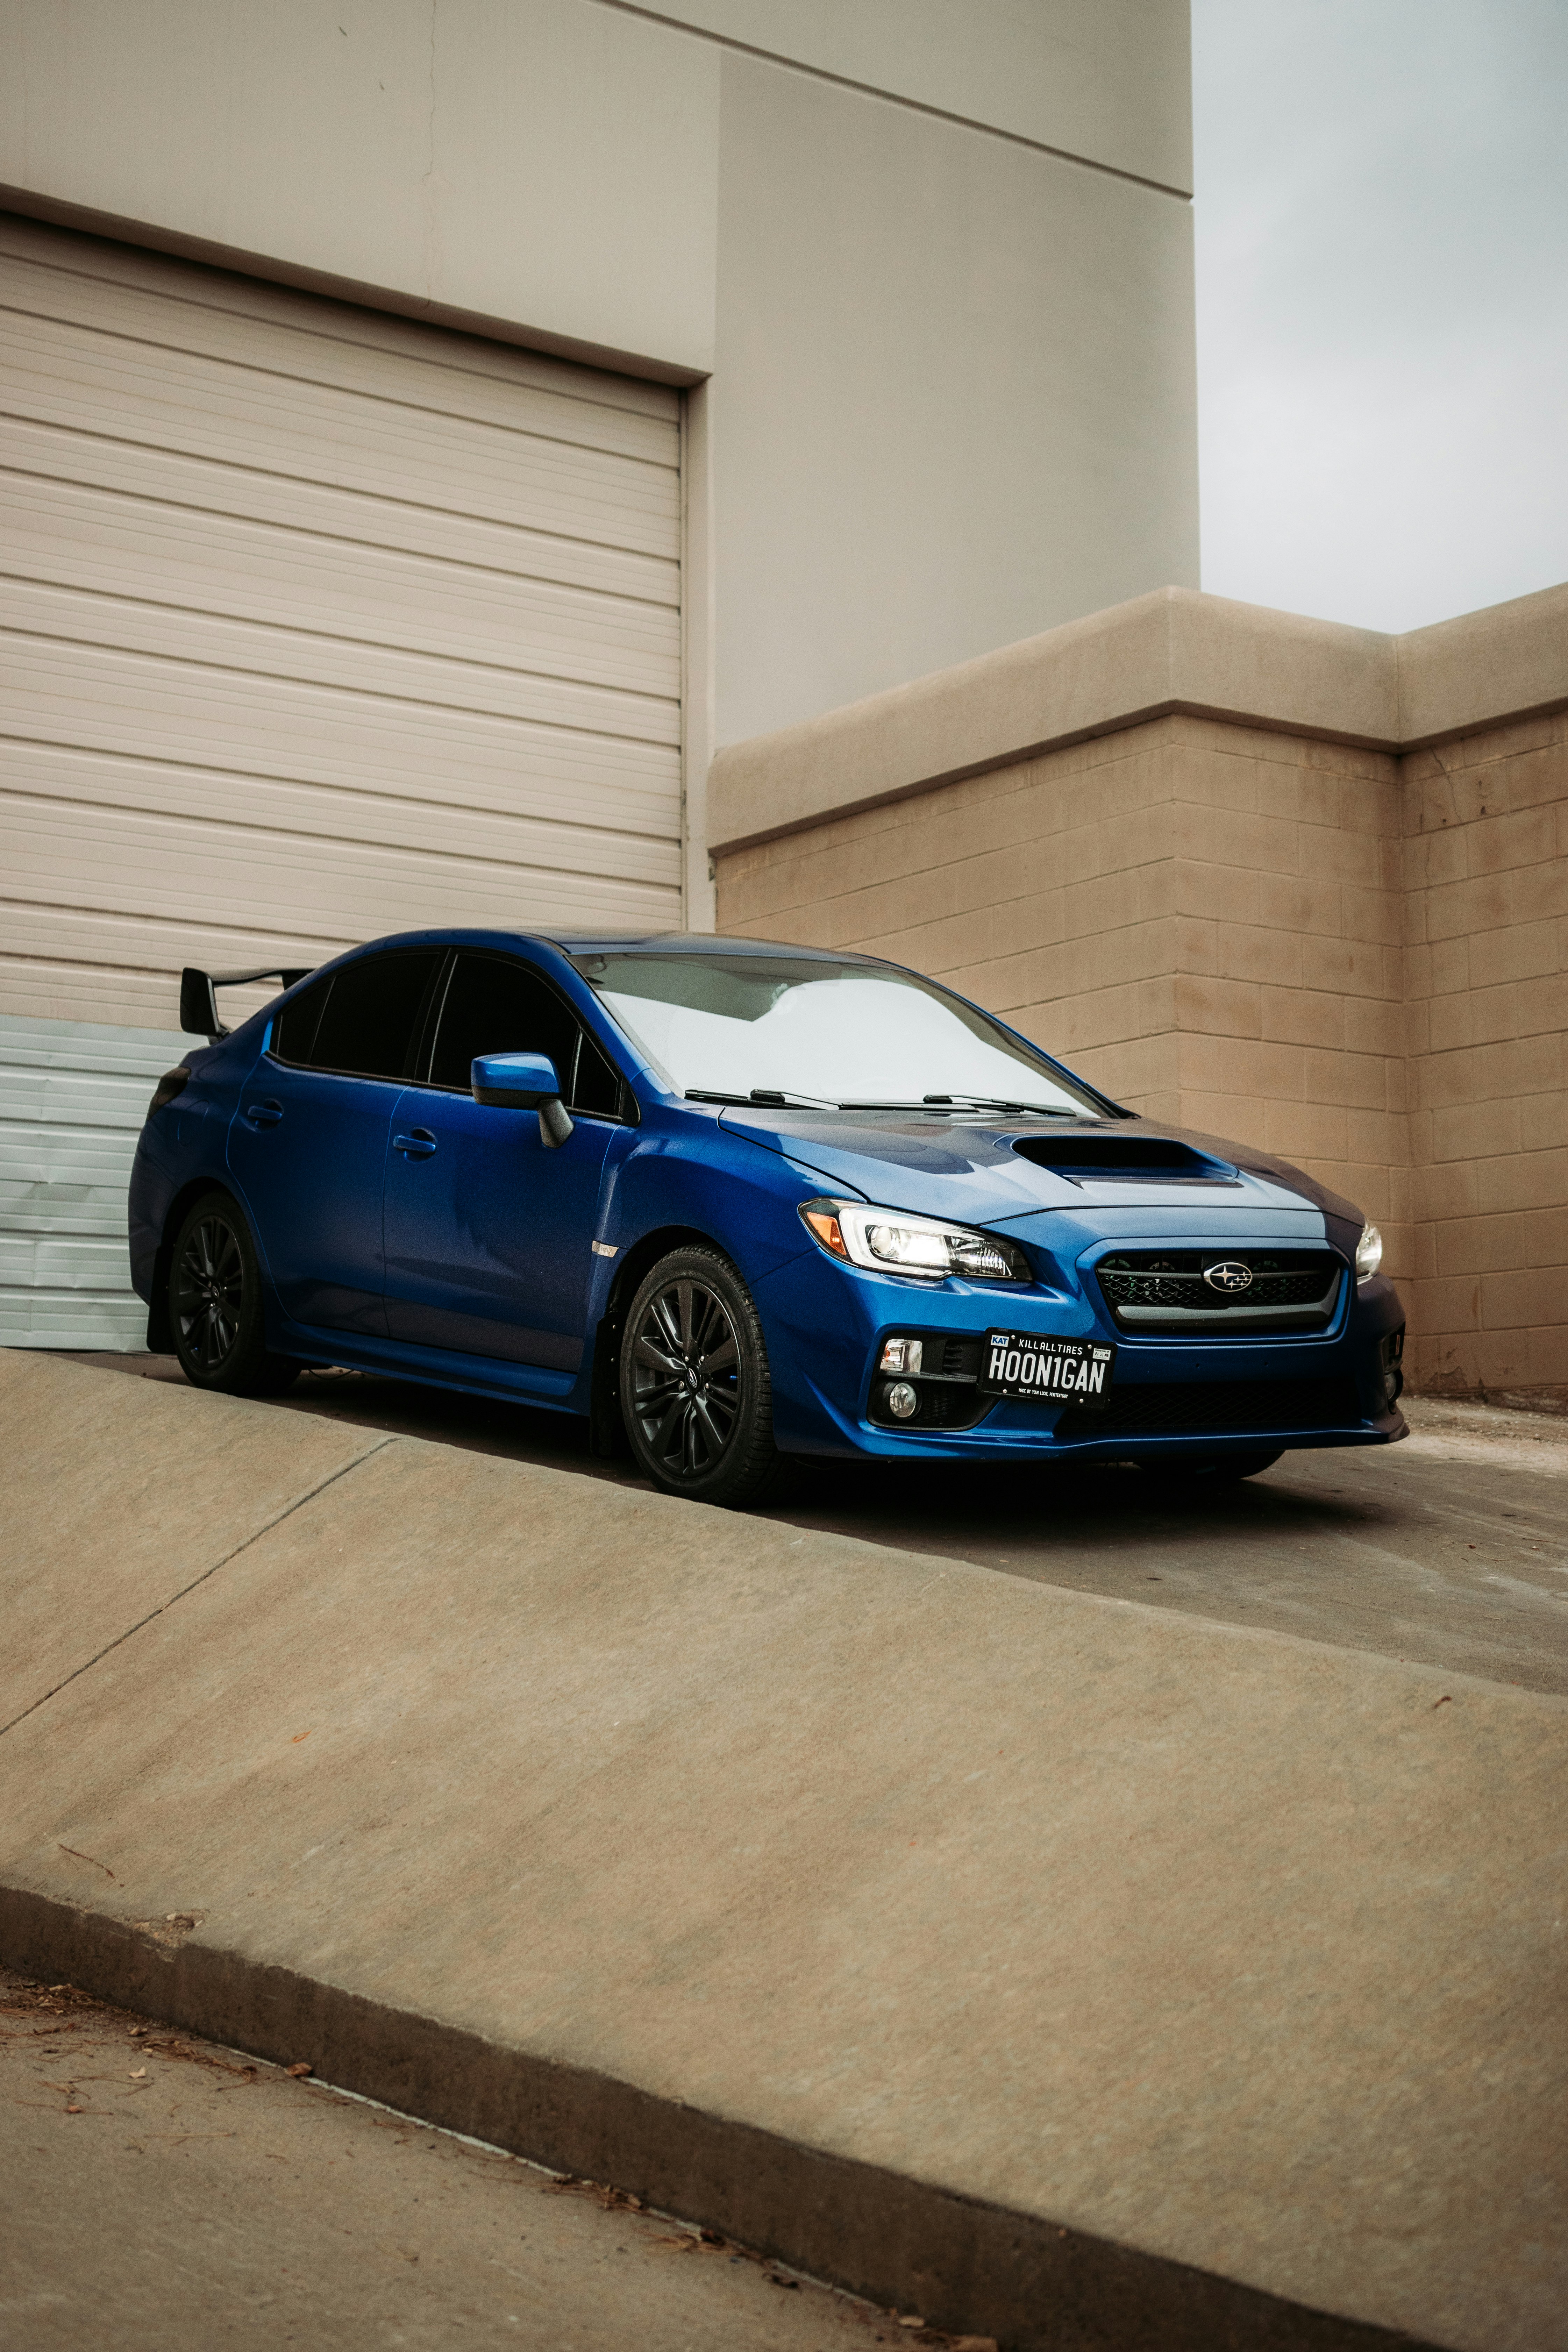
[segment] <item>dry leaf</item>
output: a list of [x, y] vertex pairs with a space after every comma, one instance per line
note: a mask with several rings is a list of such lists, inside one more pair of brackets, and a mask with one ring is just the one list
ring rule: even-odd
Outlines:
[[310, 2075], [313, 2071], [311, 2064], [305, 2062], [300, 2062], [289, 2066], [285, 2071], [289, 2076], [295, 2079], [300, 2079]]

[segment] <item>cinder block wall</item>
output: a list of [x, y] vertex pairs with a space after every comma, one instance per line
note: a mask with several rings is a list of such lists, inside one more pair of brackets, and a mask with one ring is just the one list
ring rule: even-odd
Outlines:
[[1496, 1391], [1568, 1384], [1568, 716], [1559, 711], [1407, 755], [1404, 764], [1405, 989], [1415, 1254], [1412, 1298], [1416, 1373], [1426, 1386]]
[[721, 929], [879, 953], [930, 972], [994, 1010], [1135, 1110], [1277, 1151], [1356, 1200], [1383, 1225], [1397, 1271], [1412, 1274], [1401, 942], [1401, 783], [1396, 758], [1219, 722], [1173, 715], [722, 857], [718, 874]]
[[[1346, 746], [1305, 725], [1252, 723], [1176, 709], [914, 790], [897, 780], [984, 739], [987, 701], [1017, 703], [1024, 647], [934, 680], [740, 751], [731, 804], [754, 823], [774, 789], [790, 819], [774, 835], [721, 848], [716, 857], [720, 930], [879, 952], [931, 972], [998, 1013], [1138, 1111], [1277, 1151], [1357, 1202], [1379, 1223], [1409, 1306], [1413, 1384], [1473, 1393], [1568, 1386], [1568, 713], [1519, 719], [1419, 751]], [[1382, 647], [1415, 644], [1344, 633], [1311, 716], [1333, 719]], [[1505, 663], [1552, 593], [1487, 616], [1486, 663]], [[1244, 646], [1254, 708], [1300, 711], [1308, 698]], [[819, 763], [828, 801], [861, 782], [885, 786], [877, 803], [803, 821]], [[1034, 644], [1082, 702], [1083, 645]], [[1553, 605], [1546, 674], [1568, 669], [1568, 635]], [[1194, 597], [1203, 625], [1235, 633], [1237, 608]], [[1121, 627], [1124, 667], [1143, 657], [1130, 639], [1139, 605], [1097, 620]], [[1436, 689], [1414, 663], [1407, 699], [1428, 717]], [[1004, 712], [997, 727], [1045, 732], [1051, 714]], [[1400, 729], [1398, 664], [1391, 657], [1386, 733]], [[1153, 666], [1163, 680], [1193, 654], [1173, 644]], [[1317, 626], [1268, 614], [1277, 639]], [[1139, 678], [1121, 696], [1135, 709], [1152, 696]], [[1431, 665], [1447, 674], [1455, 648], [1437, 643]], [[1526, 696], [1534, 673], [1500, 689]]]
[[1172, 1119], [1179, 1114], [1178, 1015], [1172, 983], [1179, 926], [1173, 887], [1171, 721], [1161, 721], [939, 788], [918, 798], [858, 813], [720, 860], [721, 930], [837, 947], [853, 946], [930, 971], [1047, 1044], [1108, 1089]]

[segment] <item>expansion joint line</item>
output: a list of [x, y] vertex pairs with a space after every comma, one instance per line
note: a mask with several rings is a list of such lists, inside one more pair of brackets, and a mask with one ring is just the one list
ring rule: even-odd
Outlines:
[[117, 1648], [210, 1579], [232, 1560], [325, 1491], [330, 1486], [398, 1440], [390, 1434], [333, 1472], [291, 1503], [184, 1586], [127, 1629], [0, 1727], [1, 1738]]
[[1008, 144], [1022, 147], [1098, 174], [1137, 185], [1188, 205], [1192, 202], [1191, 191], [1054, 145], [1020, 132], [816, 66], [804, 59], [699, 26], [646, 0], [596, 0], [599, 5], [659, 25], [695, 42], [761, 60], [804, 79], [850, 91], [906, 111], [954, 125]]

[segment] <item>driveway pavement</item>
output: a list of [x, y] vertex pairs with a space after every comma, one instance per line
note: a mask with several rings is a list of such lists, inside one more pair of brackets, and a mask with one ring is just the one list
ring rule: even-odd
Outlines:
[[[1567, 2347], [1563, 2237], [1542, 2221], [1561, 2168], [1564, 2048], [1550, 2004], [1564, 1808], [1563, 1423], [1432, 1404], [1402, 1447], [1296, 1459], [1239, 1488], [1175, 1492], [1126, 1467], [1066, 1477], [882, 1475], [818, 1465], [766, 1516], [683, 1509], [585, 1454], [573, 1423], [358, 1379], [312, 1376], [277, 1405], [198, 1396], [151, 1359], [91, 1365], [0, 1358], [11, 1464], [8, 1573], [39, 1623], [5, 1749], [7, 1956], [416, 2111], [621, 2183], [710, 2227], [944, 2321], [1038, 2345], [1069, 2305], [1088, 2342], [1360, 2341], [1368, 2324], [1436, 2345]], [[300, 2143], [288, 2196], [260, 2187], [290, 2152], [170, 2116], [193, 2179], [153, 2168], [120, 2104], [166, 2077], [87, 2064], [51, 2013], [7, 2116], [17, 2271], [2, 2333], [27, 2352], [66, 2340], [141, 2342], [140, 2248], [215, 2341], [215, 2294], [232, 2293], [255, 2341], [363, 2341], [441, 2343], [498, 2242], [492, 2207], [461, 2191], [439, 2231], [416, 2179], [363, 2188], [360, 2160]], [[620, 2240], [591, 2309], [536, 2297], [544, 2341], [612, 2341], [619, 2313]], [[373, 2220], [409, 2269], [427, 2222], [437, 2295], [397, 2301], [359, 2242]], [[690, 2316], [674, 2305], [668, 2342], [761, 2341], [755, 2309]], [[483, 2313], [493, 2334], [524, 2322], [512, 2301]]]
[[[1289, 1454], [1268, 1473], [1226, 1490], [1173, 1494], [1129, 1466], [1046, 1476], [1033, 1472], [890, 1471], [830, 1464], [803, 1466], [789, 1495], [760, 1516], [984, 1566], [1016, 1576], [1464, 1672], [1532, 1690], [1568, 1695], [1568, 1420], [1416, 1398], [1405, 1402], [1413, 1435], [1394, 1448]], [[594, 1461], [576, 1421], [358, 1374], [308, 1374], [275, 1410], [321, 1415], [636, 1486], [630, 1464]], [[172, 1358], [105, 1355], [76, 1358], [118, 1374], [180, 1381]]]

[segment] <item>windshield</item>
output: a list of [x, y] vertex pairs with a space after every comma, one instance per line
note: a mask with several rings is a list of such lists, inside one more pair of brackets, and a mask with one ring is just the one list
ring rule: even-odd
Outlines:
[[1100, 1117], [1100, 1105], [983, 1013], [907, 971], [857, 963], [784, 957], [611, 953], [574, 959], [616, 1020], [682, 1093], [747, 1101], [754, 1097], [846, 1107], [943, 1105], [1032, 1108], [1074, 1117]]

